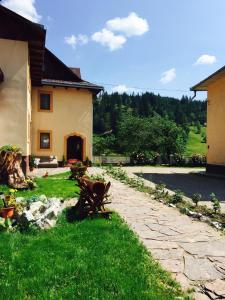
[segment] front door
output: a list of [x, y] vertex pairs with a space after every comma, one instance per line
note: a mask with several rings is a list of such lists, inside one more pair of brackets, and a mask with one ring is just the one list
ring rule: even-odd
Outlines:
[[67, 160], [72, 159], [76, 159], [82, 161], [83, 159], [83, 139], [81, 137], [77, 136], [70, 136], [67, 140]]

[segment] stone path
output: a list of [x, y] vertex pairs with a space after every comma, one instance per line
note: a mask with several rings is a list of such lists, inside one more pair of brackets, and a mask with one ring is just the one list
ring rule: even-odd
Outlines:
[[[225, 237], [205, 223], [193, 220], [187, 216], [180, 214], [178, 210], [174, 208], [166, 206], [152, 199], [148, 196], [129, 187], [114, 179], [110, 178], [112, 184], [111, 188], [112, 200], [111, 208], [117, 211], [138, 236], [145, 246], [151, 253], [155, 259], [157, 259], [164, 269], [170, 271], [175, 279], [181, 284], [184, 289], [194, 287], [196, 292], [194, 294], [195, 299], [225, 299]], [[103, 170], [96, 168], [91, 168], [90, 173], [101, 173]]]
[[141, 175], [144, 180], [146, 185], [153, 186], [158, 183], [162, 183], [166, 184], [167, 188], [171, 190], [181, 189], [187, 197], [191, 198], [194, 193], [199, 193], [202, 195], [202, 199], [201, 204], [207, 206], [211, 208], [210, 195], [213, 191], [221, 201], [221, 208], [224, 213], [225, 211], [225, 178], [220, 178], [209, 176], [203, 176], [202, 173], [204, 169], [202, 168], [191, 168], [173, 167], [151, 166], [129, 166], [123, 168], [130, 176], [135, 175]]

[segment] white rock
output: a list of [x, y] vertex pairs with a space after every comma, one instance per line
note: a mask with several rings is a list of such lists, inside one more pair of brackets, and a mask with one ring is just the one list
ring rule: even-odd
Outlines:
[[201, 216], [200, 219], [201, 221], [205, 222], [209, 220], [209, 218], [205, 216]]
[[49, 198], [47, 203], [47, 207], [53, 207], [51, 206], [60, 207], [62, 205], [61, 200], [60, 198]]
[[16, 201], [17, 203], [21, 203], [25, 201], [25, 198], [23, 197], [16, 197]]
[[189, 210], [188, 215], [194, 218], [199, 218], [199, 216], [200, 218], [199, 213], [192, 211]]
[[45, 211], [45, 204], [44, 206], [43, 202], [39, 201], [35, 202], [34, 202], [30, 205], [30, 209], [29, 209], [32, 214], [35, 215], [38, 213], [41, 213]]
[[171, 203], [170, 202], [169, 207], [177, 208], [176, 207], [176, 205], [175, 205]]
[[42, 220], [44, 219], [48, 219], [53, 220], [51, 219], [56, 219], [59, 214], [60, 212], [61, 214], [62, 208], [63, 210], [62, 205], [57, 204], [53, 204], [55, 205], [50, 206], [44, 213], [42, 216]]
[[26, 210], [26, 212], [25, 210], [21, 216], [22, 220], [28, 223], [31, 222], [33, 222], [35, 219], [32, 213], [28, 210]]
[[222, 225], [218, 222], [211, 222], [211, 225], [215, 227], [217, 229], [221, 229], [222, 227]]
[[40, 195], [38, 200], [43, 202], [47, 202], [47, 197], [44, 195]]

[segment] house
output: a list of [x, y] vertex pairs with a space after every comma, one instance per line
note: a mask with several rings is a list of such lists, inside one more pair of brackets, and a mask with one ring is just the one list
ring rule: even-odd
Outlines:
[[216, 72], [191, 88], [192, 91], [207, 91], [208, 96], [207, 97], [207, 148], [208, 148], [207, 155], [207, 166], [206, 170], [210, 173], [225, 174], [225, 136], [224, 132], [225, 124], [225, 66]]
[[73, 159], [83, 160], [87, 158], [92, 159], [93, 96], [97, 95], [103, 88], [82, 79], [80, 69], [68, 67], [49, 50], [45, 46], [46, 31], [42, 25], [34, 23], [0, 5], [0, 146], [8, 144], [19, 146], [22, 150], [24, 170], [28, 168], [29, 158], [31, 154], [37, 157], [51, 158], [55, 156], [58, 161]]

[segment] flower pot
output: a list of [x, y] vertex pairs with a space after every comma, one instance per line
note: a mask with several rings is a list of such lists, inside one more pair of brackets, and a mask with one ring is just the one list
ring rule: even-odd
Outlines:
[[14, 209], [16, 208], [12, 207], [8, 207], [6, 208], [2, 208], [0, 211], [0, 212], [1, 217], [5, 218], [3, 219], [12, 218], [14, 214]]
[[71, 169], [72, 176], [70, 177], [74, 178], [78, 178], [84, 176], [86, 171], [87, 171], [87, 167], [85, 166], [71, 166], [70, 171]]

